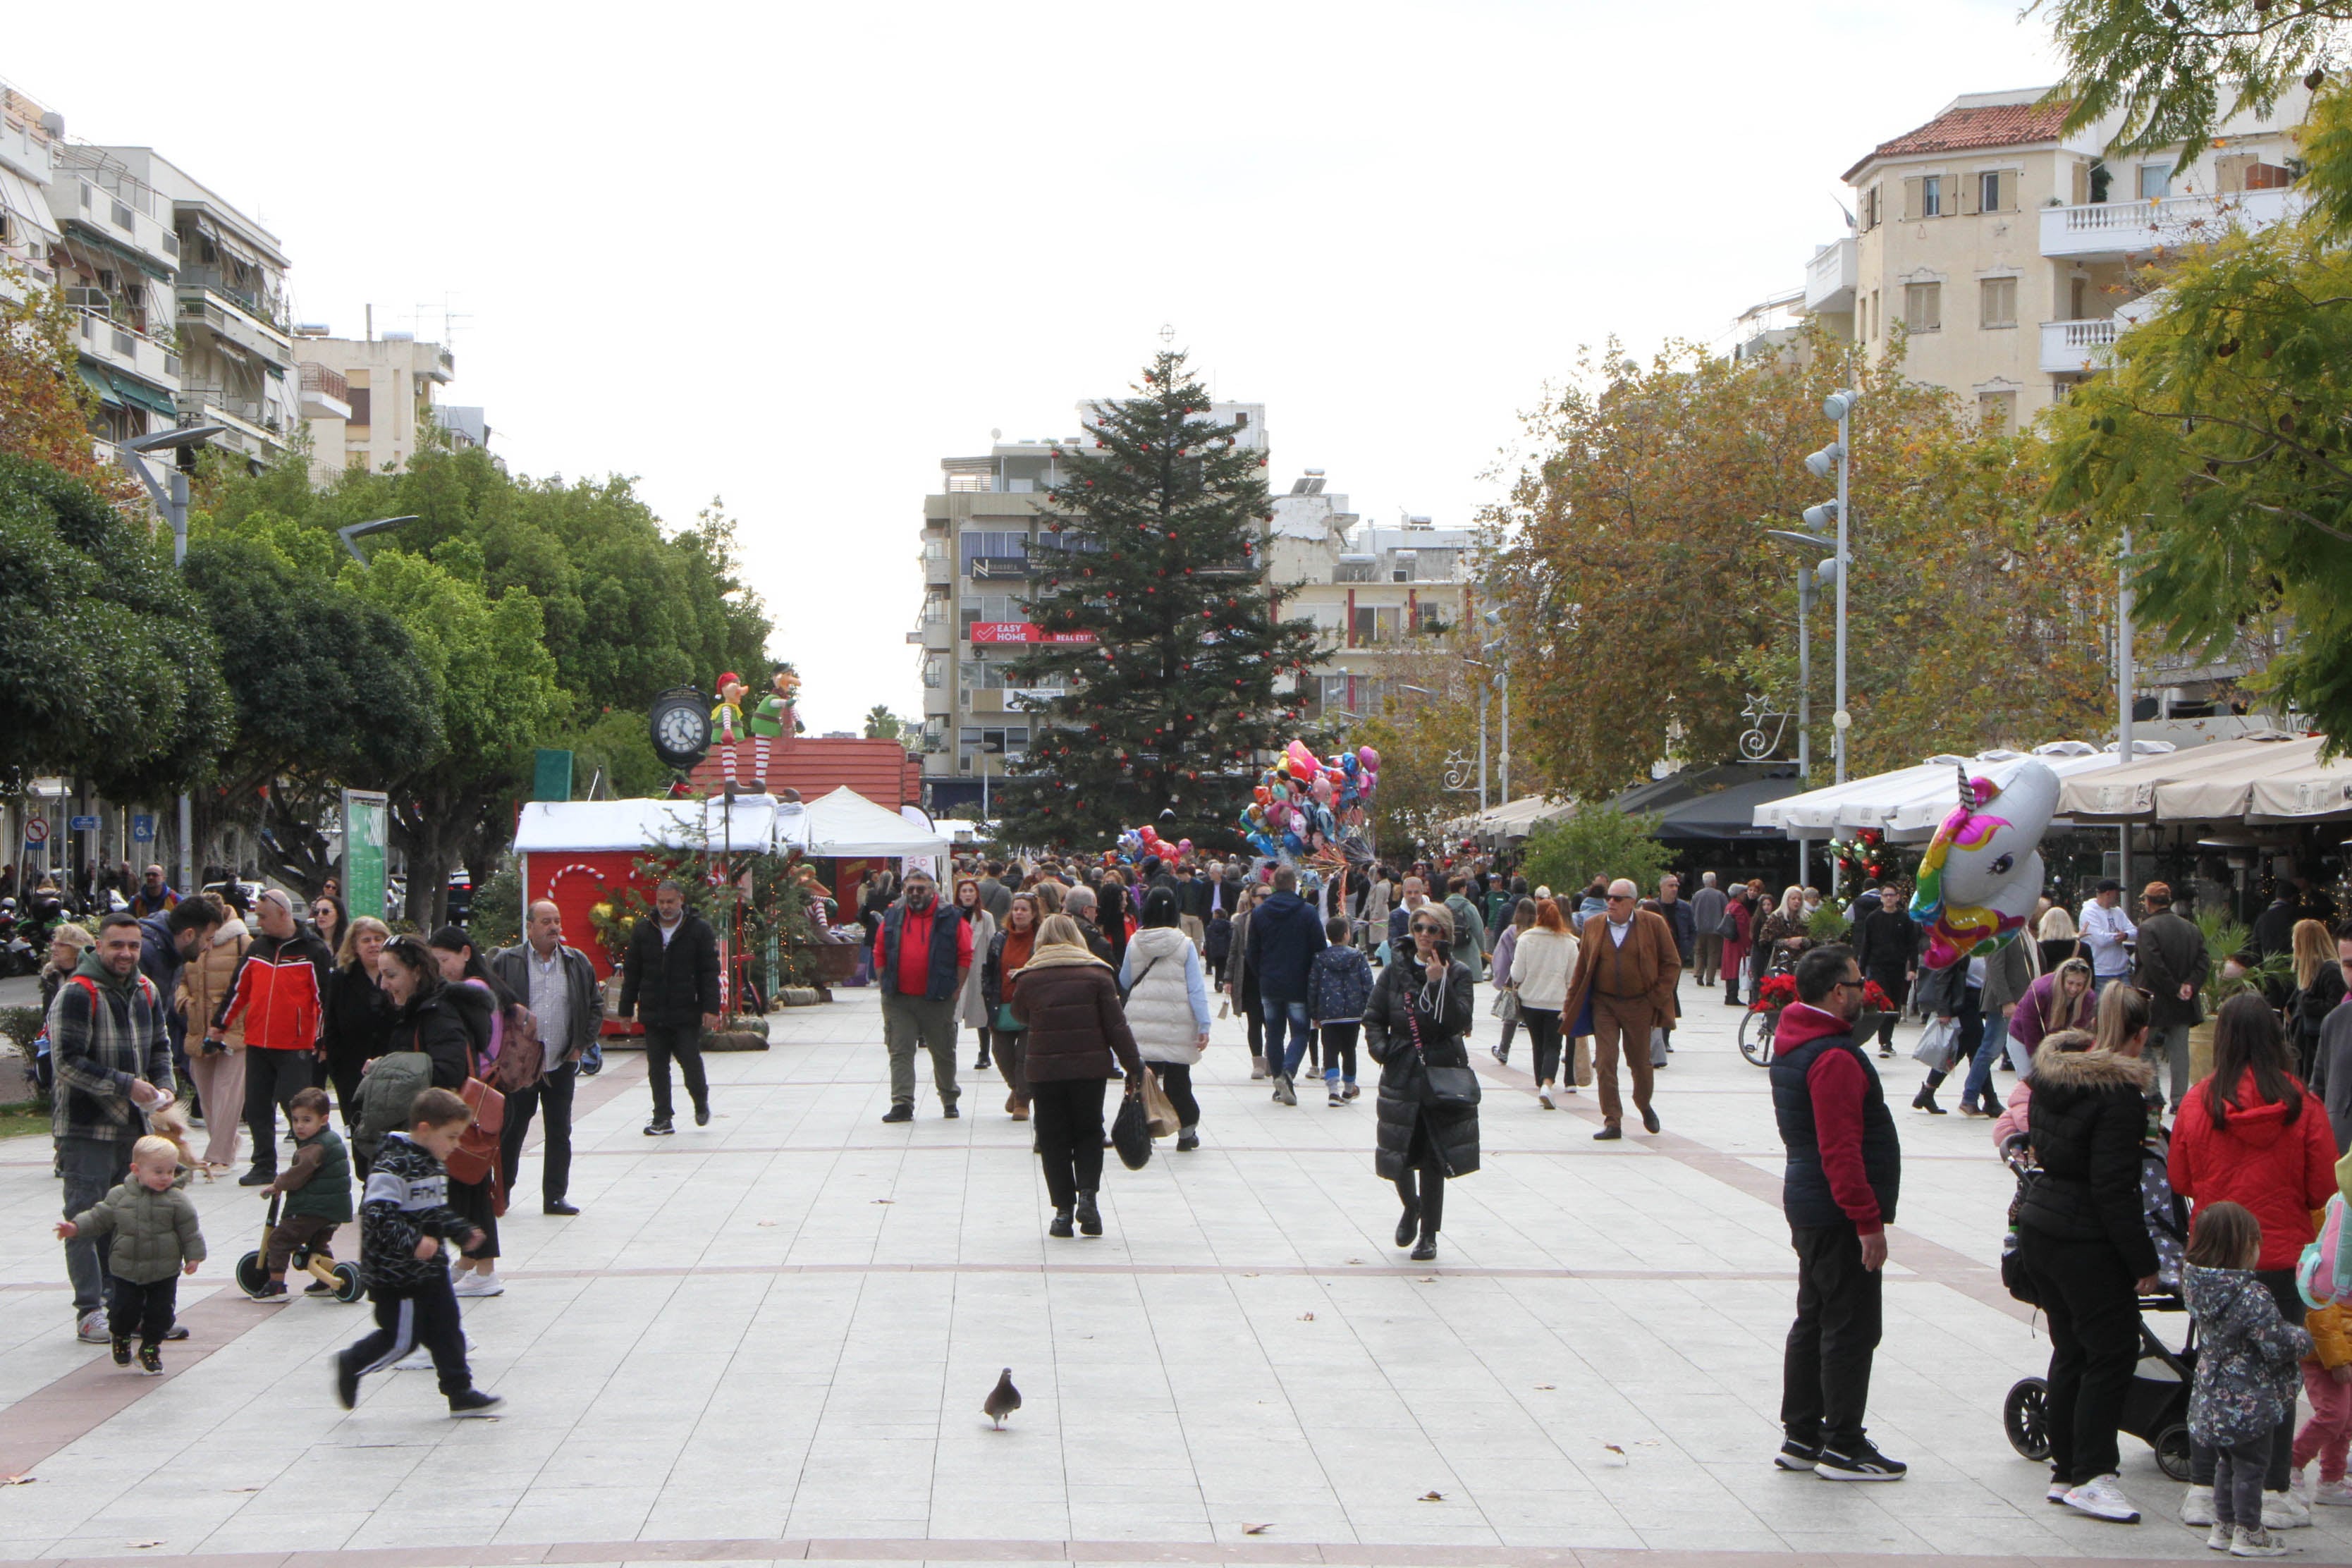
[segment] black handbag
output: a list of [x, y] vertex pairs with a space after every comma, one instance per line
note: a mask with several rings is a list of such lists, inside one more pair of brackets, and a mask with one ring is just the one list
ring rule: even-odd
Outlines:
[[1142, 1169], [1150, 1161], [1152, 1152], [1152, 1142], [1140, 1088], [1139, 1084], [1124, 1095], [1121, 1105], [1114, 1119], [1110, 1135], [1115, 1148], [1122, 1163], [1131, 1171]]
[[1475, 1109], [1481, 1100], [1481, 1087], [1475, 1071], [1467, 1066], [1443, 1066], [1429, 1064], [1423, 1046], [1411, 995], [1405, 997], [1407, 1021], [1422, 1077], [1417, 1099], [1426, 1108], [1453, 1110]]

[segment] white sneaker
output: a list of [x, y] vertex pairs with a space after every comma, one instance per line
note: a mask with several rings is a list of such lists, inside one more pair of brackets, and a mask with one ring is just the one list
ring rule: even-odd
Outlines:
[[2267, 1491], [2263, 1492], [2263, 1528], [2273, 1531], [2311, 1527], [2312, 1521], [2310, 1506], [2291, 1491]]
[[2237, 1526], [2230, 1552], [2231, 1556], [2241, 1558], [2273, 1558], [2285, 1555], [2291, 1549], [2277, 1540], [2270, 1533], [2270, 1527]]
[[2339, 1507], [2352, 1507], [2352, 1481], [2341, 1479], [2332, 1481], [2319, 1481], [2309, 1499], [2310, 1503], [2316, 1506]]
[[2234, 1527], [2215, 1522], [2210, 1528], [2205, 1544], [2208, 1550], [2225, 1553], [2230, 1552], [2234, 1537]]
[[2289, 1491], [2308, 1504], [2312, 1497], [2314, 1481], [2310, 1470], [2306, 1467], [2291, 1470]]
[[2191, 1528], [2213, 1525], [2216, 1521], [2213, 1489], [2210, 1485], [2200, 1486], [2191, 1484], [2187, 1489], [2179, 1514], [2181, 1524]]
[[109, 1344], [110, 1338], [107, 1325], [106, 1314], [100, 1310], [94, 1310], [82, 1315], [77, 1321], [77, 1338], [79, 1342], [101, 1344]]
[[452, 1293], [457, 1297], [491, 1297], [502, 1294], [505, 1285], [494, 1270], [488, 1273], [469, 1270], [452, 1285]]
[[2045, 1500], [2052, 1505], [2064, 1505], [2073, 1488], [2070, 1482], [2062, 1479], [2053, 1479], [2045, 1493]]
[[2119, 1489], [2117, 1476], [2110, 1474], [2098, 1477], [2070, 1490], [2064, 1497], [2066, 1506], [2092, 1517], [2118, 1523], [2137, 1523], [2141, 1516]]
[[1547, 1110], [1555, 1109], [1551, 1089], [1547, 1086], [1539, 1089], [1537, 1098], [1540, 1107]]

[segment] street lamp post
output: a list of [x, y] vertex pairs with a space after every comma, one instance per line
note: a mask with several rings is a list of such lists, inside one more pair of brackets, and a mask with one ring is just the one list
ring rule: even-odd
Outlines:
[[1807, 526], [1817, 529], [1833, 521], [1835, 525], [1835, 657], [1833, 730], [1834, 784], [1844, 784], [1847, 775], [1848, 737], [1852, 721], [1847, 707], [1847, 582], [1850, 565], [1850, 437], [1852, 410], [1858, 405], [1859, 394], [1847, 388], [1829, 394], [1822, 405], [1823, 416], [1837, 424], [1837, 438], [1829, 446], [1806, 457], [1805, 465], [1816, 478], [1827, 478], [1834, 470], [1837, 488], [1835, 500], [1806, 509], [1803, 516]]
[[[1491, 655], [1500, 652], [1501, 729], [1499, 763], [1500, 794], [1506, 805], [1513, 798], [1510, 787], [1510, 763], [1511, 760], [1509, 675], [1510, 664], [1505, 638], [1498, 637], [1481, 650]], [[1483, 617], [1486, 625], [1499, 629], [1502, 624], [1500, 608], [1488, 608]]]
[[[1801, 563], [1796, 568], [1800, 688], [1798, 708], [1800, 779], [1810, 784], [1810, 653], [1809, 610], [1816, 596], [1816, 584], [1822, 570], [1835, 571], [1835, 557], [1822, 561], [1818, 568]], [[1789, 530], [1767, 530], [1767, 536], [1791, 550], [1809, 556], [1822, 550], [1834, 548], [1835, 539]], [[1799, 847], [1799, 882], [1804, 881], [1810, 840], [1801, 834], [1797, 840]]]
[[[226, 431], [226, 427], [214, 424], [202, 424], [152, 433], [118, 444], [124, 464], [137, 476], [173, 531], [174, 569], [183, 568], [187, 550], [189, 490], [186, 473], [175, 465], [169, 470], [168, 486], [159, 482], [145, 458], [150, 453], [173, 451], [197, 446]], [[192, 801], [184, 790], [177, 797], [177, 837], [179, 885], [184, 893], [194, 893], [192, 834]]]

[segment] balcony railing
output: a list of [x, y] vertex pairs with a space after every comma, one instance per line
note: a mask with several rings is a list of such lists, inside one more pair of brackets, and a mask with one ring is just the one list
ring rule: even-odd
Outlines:
[[1849, 236], [1822, 248], [1807, 264], [1805, 285], [1805, 305], [1810, 311], [1841, 313], [1853, 310], [1857, 277], [1857, 248], [1855, 240]]
[[321, 392], [337, 400], [349, 403], [349, 389], [346, 375], [314, 362], [305, 362], [299, 366], [299, 387], [304, 393]]
[[2041, 327], [2040, 369], [2047, 374], [2082, 374], [2105, 368], [2112, 361], [2113, 344], [2128, 323], [2111, 319], [2046, 321]]
[[2257, 230], [2299, 216], [2308, 205], [2308, 198], [2299, 190], [2289, 188], [2051, 207], [2042, 211], [2041, 253], [2047, 258], [2119, 256], [2217, 239], [2235, 228]]

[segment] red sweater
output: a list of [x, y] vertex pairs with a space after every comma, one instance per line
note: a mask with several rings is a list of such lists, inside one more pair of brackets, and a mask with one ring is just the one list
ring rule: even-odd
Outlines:
[[[1860, 1235], [1878, 1234], [1883, 1228], [1882, 1212], [1868, 1177], [1862, 1150], [1864, 1098], [1869, 1087], [1869, 1072], [1852, 1051], [1824, 1047], [1811, 1064], [1805, 1079], [1823, 1169], [1834, 1198]], [[1853, 1024], [1806, 1004], [1793, 1002], [1783, 1008], [1776, 1030], [1775, 1049], [1787, 1051], [1822, 1037], [1851, 1035]]]
[[2284, 1104], [2259, 1102], [2250, 1073], [2241, 1083], [2221, 1129], [2214, 1128], [2210, 1108], [2215, 1081], [2210, 1077], [2191, 1088], [2176, 1113], [2168, 1162], [2169, 1180], [2176, 1193], [2199, 1205], [2221, 1201], [2238, 1202], [2252, 1213], [2263, 1229], [2259, 1270], [2294, 1268], [2303, 1247], [2315, 1238], [2311, 1216], [2336, 1190], [2335, 1168], [2336, 1154], [2331, 1125], [2321, 1100], [2298, 1083], [2300, 1112], [2290, 1124]]

